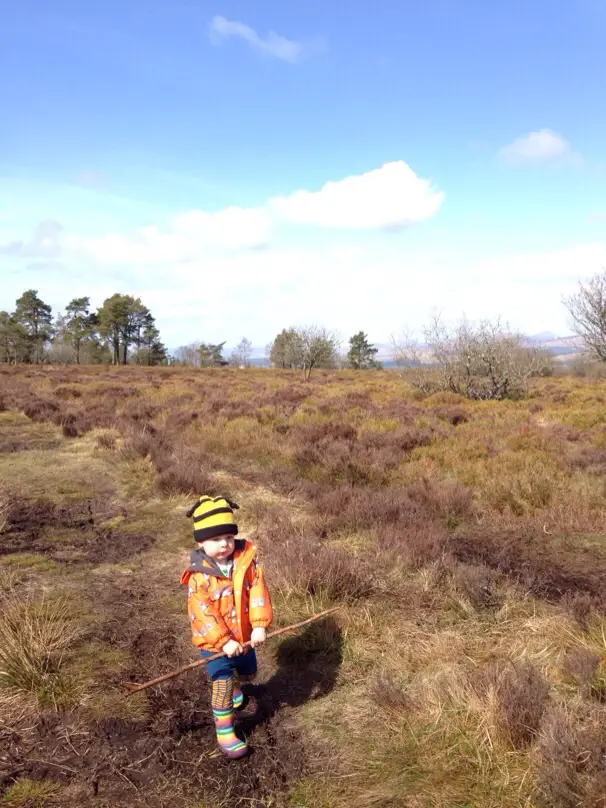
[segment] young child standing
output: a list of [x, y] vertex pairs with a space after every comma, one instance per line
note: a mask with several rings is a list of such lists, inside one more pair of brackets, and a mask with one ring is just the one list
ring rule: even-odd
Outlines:
[[[222, 497], [201, 496], [186, 515], [194, 521], [194, 537], [197, 547], [192, 552], [189, 566], [181, 576], [181, 583], [188, 586], [188, 609], [192, 631], [192, 641], [204, 660], [219, 651], [225, 655], [206, 664], [212, 687], [212, 708], [219, 747], [226, 756], [233, 759], [244, 757], [248, 751], [246, 744], [236, 736], [234, 725], [234, 710], [244, 705], [240, 682], [253, 679], [257, 671], [255, 648], [265, 642], [267, 629], [272, 622], [272, 608], [262, 569], [258, 562], [256, 546], [248, 540], [235, 538], [239, 531], [233, 512], [240, 506]], [[244, 651], [243, 644], [250, 641], [252, 649]]]

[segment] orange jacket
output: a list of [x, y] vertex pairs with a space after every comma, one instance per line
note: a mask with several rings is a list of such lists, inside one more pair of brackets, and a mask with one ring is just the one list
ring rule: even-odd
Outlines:
[[252, 628], [257, 627], [268, 628], [272, 620], [272, 606], [262, 570], [256, 557], [257, 548], [249, 540], [236, 540], [231, 579], [224, 577], [216, 564], [200, 548], [192, 551], [190, 565], [182, 574], [181, 583], [188, 586], [188, 609], [192, 632], [192, 643], [199, 649], [218, 652], [230, 638], [243, 643], [250, 640]]

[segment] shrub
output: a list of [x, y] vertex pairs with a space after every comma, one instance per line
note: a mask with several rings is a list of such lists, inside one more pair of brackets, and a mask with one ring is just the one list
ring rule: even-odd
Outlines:
[[270, 557], [268, 564], [273, 580], [277, 586], [287, 592], [291, 591], [299, 595], [307, 595], [337, 601], [354, 601], [368, 597], [373, 589], [371, 574], [366, 564], [355, 558], [342, 548], [321, 544], [308, 537], [301, 536], [295, 540], [286, 541], [275, 555]]
[[585, 685], [591, 682], [595, 675], [600, 664], [600, 656], [594, 651], [583, 646], [578, 646], [568, 650], [562, 662], [561, 671], [564, 678], [578, 685]]
[[435, 410], [435, 413], [438, 418], [456, 426], [469, 421], [469, 413], [462, 407], [453, 406], [455, 407], [440, 407]]
[[552, 359], [547, 353], [528, 346], [521, 335], [513, 333], [499, 323], [481, 322], [475, 325], [463, 319], [453, 330], [448, 330], [438, 318], [425, 330], [425, 339], [429, 356], [424, 356], [415, 345], [396, 347], [396, 360], [401, 364], [411, 366], [406, 378], [426, 396], [441, 391], [450, 391], [472, 399], [486, 400], [493, 399], [517, 399], [526, 395], [530, 377], [549, 375], [552, 371]]
[[537, 736], [549, 697], [549, 685], [535, 666], [530, 661], [523, 661], [517, 664], [503, 663], [497, 662], [480, 671], [476, 675], [475, 686], [481, 694], [487, 695], [491, 692], [495, 694], [499, 706], [505, 718], [510, 739], [514, 747], [519, 748], [527, 746]]
[[116, 443], [116, 437], [109, 433], [101, 433], [97, 438], [97, 446], [104, 449], [111, 450], [115, 449]]
[[536, 804], [541, 808], [577, 808], [582, 805], [591, 808], [602, 808], [606, 783], [604, 765], [604, 750], [606, 746], [606, 726], [600, 713], [573, 715], [558, 707], [547, 715], [539, 745], [540, 763]]
[[211, 475], [205, 468], [208, 464], [207, 457], [193, 450], [182, 449], [171, 455], [162, 454], [153, 456], [154, 462], [158, 471], [157, 487], [165, 494], [203, 494], [216, 495], [225, 493], [219, 484], [214, 481]]
[[413, 708], [413, 702], [402, 686], [398, 684], [392, 672], [381, 668], [377, 674], [372, 689], [372, 696], [379, 707], [395, 713], [409, 713]]

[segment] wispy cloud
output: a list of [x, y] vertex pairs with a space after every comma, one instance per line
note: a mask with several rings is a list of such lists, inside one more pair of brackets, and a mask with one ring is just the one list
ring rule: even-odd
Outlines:
[[5, 244], [0, 244], [0, 255], [31, 257], [53, 257], [59, 254], [61, 237], [63, 226], [55, 220], [44, 220], [37, 225], [31, 237], [27, 240], [12, 241]]
[[261, 36], [251, 27], [239, 21], [229, 20], [222, 16], [217, 15], [212, 20], [209, 26], [209, 33], [212, 44], [218, 45], [231, 38], [236, 38], [244, 40], [255, 50], [265, 55], [293, 63], [299, 60], [303, 54], [304, 48], [302, 43], [288, 39], [272, 31], [268, 32], [265, 37]]
[[541, 129], [519, 137], [501, 149], [499, 153], [500, 159], [507, 164], [515, 166], [534, 164], [554, 164], [559, 163], [582, 164], [582, 156], [574, 152], [570, 143], [561, 135], [549, 129]]

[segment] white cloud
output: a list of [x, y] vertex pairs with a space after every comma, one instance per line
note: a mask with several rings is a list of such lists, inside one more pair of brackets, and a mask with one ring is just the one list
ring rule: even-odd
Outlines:
[[[132, 231], [101, 231], [101, 235], [62, 231], [48, 222], [22, 243], [14, 241], [0, 258], [1, 294], [0, 308], [7, 308], [29, 284], [54, 306], [63, 307], [71, 297], [90, 294], [94, 307], [115, 291], [141, 295], [156, 317], [165, 340], [171, 347], [198, 339], [236, 342], [244, 334], [259, 345], [269, 341], [283, 326], [312, 321], [338, 329], [345, 338], [363, 328], [373, 341], [384, 342], [407, 327], [419, 333], [435, 308], [454, 318], [464, 312], [472, 319], [502, 315], [514, 327], [530, 332], [547, 331], [566, 333], [569, 324], [560, 298], [576, 288], [577, 280], [595, 275], [606, 263], [606, 243], [575, 244], [565, 249], [519, 253], [474, 255], [473, 243], [467, 249], [464, 238], [437, 246], [435, 236], [423, 247], [381, 232], [430, 218], [440, 207], [445, 196], [401, 162], [324, 185], [318, 190], [300, 190], [252, 208], [230, 207], [214, 212], [192, 210]], [[43, 268], [27, 269], [35, 252], [47, 262]], [[321, 238], [315, 238], [320, 228], [326, 229]], [[369, 228], [380, 232], [369, 237]]]
[[379, 168], [360, 175], [347, 177], [339, 181], [328, 182], [318, 191], [300, 190], [286, 197], [280, 197], [270, 200], [269, 207], [279, 218], [296, 223], [311, 224], [329, 228], [382, 229], [398, 229], [431, 217], [439, 210], [445, 194], [434, 189], [430, 181], [418, 177], [404, 161], [385, 163]]
[[209, 34], [212, 42], [217, 45], [230, 38], [238, 38], [247, 42], [254, 50], [281, 60], [294, 63], [303, 55], [304, 48], [302, 43], [290, 40], [272, 31], [264, 37], [260, 36], [253, 28], [239, 21], [229, 20], [222, 16], [217, 15], [212, 20], [209, 26]]
[[520, 137], [502, 148], [499, 153], [501, 160], [511, 165], [536, 164], [549, 164], [566, 162], [579, 164], [582, 160], [581, 156], [573, 151], [570, 143], [561, 135], [549, 129], [542, 129]]
[[199, 339], [236, 343], [244, 334], [258, 346], [267, 343], [282, 327], [309, 322], [336, 328], [345, 339], [362, 328], [375, 341], [384, 343], [407, 328], [418, 335], [435, 310], [442, 311], [447, 320], [455, 320], [464, 312], [472, 319], [501, 317], [513, 327], [530, 333], [549, 331], [564, 334], [569, 332], [568, 316], [561, 297], [577, 289], [577, 282], [597, 274], [606, 263], [606, 242], [570, 245], [567, 249], [471, 256], [461, 248], [413, 247], [409, 241], [384, 237], [370, 241], [345, 239], [325, 247], [303, 246], [255, 251], [212, 251], [199, 248], [197, 253], [180, 262], [167, 252], [156, 262], [110, 260], [111, 254], [100, 252], [92, 264], [71, 253], [62, 258], [64, 266], [49, 264], [43, 273], [24, 269], [12, 276], [1, 273], [3, 280], [0, 308], [8, 308], [25, 287], [33, 285], [44, 299], [61, 308], [73, 296], [90, 295], [95, 307], [114, 291], [140, 295], [156, 317], [165, 342], [172, 347]]
[[60, 240], [61, 248], [81, 257], [88, 256], [101, 263], [137, 266], [157, 266], [168, 262], [179, 263], [195, 260], [207, 252], [247, 251], [267, 246], [273, 233], [284, 223], [356, 230], [398, 230], [431, 217], [439, 210], [445, 194], [434, 189], [429, 181], [418, 177], [405, 162], [386, 163], [378, 169], [325, 184], [319, 191], [298, 190], [291, 195], [269, 199], [262, 207], [245, 208], [232, 206], [212, 213], [200, 210], [193, 210], [176, 214], [163, 229], [153, 224], [127, 233], [112, 232], [93, 237], [81, 234], [66, 234]]
[[63, 241], [63, 245], [68, 251], [87, 255], [102, 263], [121, 263], [135, 265], [156, 265], [171, 262], [177, 263], [194, 259], [208, 251], [250, 250], [264, 246], [267, 242], [271, 224], [267, 212], [262, 208], [248, 208], [230, 207], [214, 213], [192, 210], [174, 216], [164, 231], [154, 226], [143, 227], [129, 234], [109, 233], [100, 237], [90, 237], [79, 235], [69, 235]]

